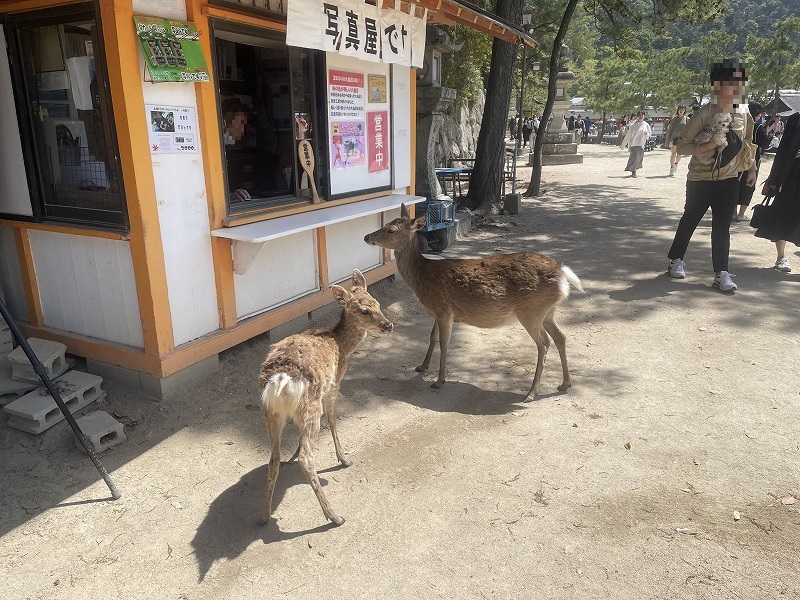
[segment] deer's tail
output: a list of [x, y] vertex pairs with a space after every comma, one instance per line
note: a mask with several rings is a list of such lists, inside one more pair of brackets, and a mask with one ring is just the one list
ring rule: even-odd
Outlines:
[[307, 383], [302, 380], [298, 380], [294, 379], [285, 373], [276, 373], [269, 377], [264, 386], [261, 396], [261, 401], [262, 407], [265, 412], [268, 410], [290, 415], [294, 413], [307, 388]]
[[583, 293], [586, 293], [579, 279], [571, 269], [563, 264], [561, 268], [563, 276], [561, 280], [561, 291], [564, 298], [568, 297], [571, 286]]

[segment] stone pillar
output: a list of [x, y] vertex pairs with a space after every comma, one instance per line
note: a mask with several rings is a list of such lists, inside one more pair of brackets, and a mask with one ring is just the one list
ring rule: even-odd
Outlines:
[[553, 107], [553, 118], [548, 125], [547, 131], [544, 136], [542, 150], [542, 165], [579, 164], [583, 163], [583, 155], [577, 152], [578, 145], [575, 139], [574, 132], [568, 130], [563, 118], [564, 113], [571, 107], [571, 100], [566, 92], [566, 88], [576, 80], [576, 76], [567, 67], [569, 48], [563, 44], [560, 53], [560, 68], [556, 81], [556, 97]]
[[416, 167], [416, 184], [415, 193], [420, 196], [424, 196], [430, 199], [443, 198], [442, 191], [435, 173], [436, 164], [435, 157], [435, 150], [439, 132], [443, 119], [443, 114], [456, 98], [456, 90], [451, 88], [435, 87], [417, 87], [417, 120], [416, 143], [417, 150]]

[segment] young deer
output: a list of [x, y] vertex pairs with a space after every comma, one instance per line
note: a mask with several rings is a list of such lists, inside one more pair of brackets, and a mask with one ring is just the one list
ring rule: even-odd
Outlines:
[[539, 352], [534, 379], [525, 401], [532, 401], [538, 392], [545, 357], [552, 337], [559, 351], [564, 379], [558, 390], [563, 392], [571, 386], [566, 353], [565, 336], [555, 322], [555, 306], [568, 297], [570, 285], [583, 292], [582, 284], [573, 272], [554, 258], [529, 252], [499, 255], [480, 259], [453, 259], [431, 260], [422, 255], [416, 232], [426, 224], [426, 214], [411, 220], [407, 209], [403, 204], [400, 217], [364, 238], [366, 243], [394, 250], [399, 272], [414, 291], [427, 312], [435, 318], [427, 353], [423, 362], [416, 370], [422, 372], [428, 369], [437, 339], [440, 345], [440, 361], [438, 379], [431, 387], [439, 389], [445, 382], [447, 349], [454, 321], [484, 328], [492, 328], [511, 323], [515, 317], [533, 338]]
[[354, 269], [351, 292], [337, 285], [331, 285], [336, 300], [343, 308], [339, 323], [332, 329], [314, 329], [285, 338], [271, 347], [260, 369], [259, 379], [263, 386], [261, 401], [271, 445], [271, 453], [264, 509], [260, 524], [267, 523], [272, 514], [272, 499], [280, 467], [281, 436], [287, 417], [291, 418], [300, 428], [300, 441], [298, 449], [300, 467], [317, 497], [325, 517], [338, 526], [346, 520], [333, 511], [319, 482], [313, 456], [313, 446], [317, 441], [323, 408], [332, 434], [337, 459], [345, 466], [353, 464], [345, 458], [336, 431], [335, 403], [341, 381], [348, 365], [348, 357], [365, 338], [368, 331], [392, 332], [394, 326], [382, 313], [378, 302], [368, 293], [365, 279], [361, 272]]

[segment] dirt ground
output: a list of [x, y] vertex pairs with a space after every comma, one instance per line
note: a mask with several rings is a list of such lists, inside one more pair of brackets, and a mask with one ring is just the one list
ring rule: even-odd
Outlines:
[[[339, 468], [328, 429], [323, 426], [315, 459], [331, 503], [348, 521], [339, 528], [329, 527], [297, 464], [283, 465], [276, 492], [276, 521], [264, 528], [256, 525], [265, 490], [268, 445], [262, 417], [243, 408], [258, 397], [257, 371], [270, 342], [265, 335], [221, 355], [221, 368], [202, 383], [160, 404], [107, 381], [108, 410], [126, 423], [127, 441], [101, 456], [123, 496], [113, 503], [87, 456], [75, 449], [66, 422], [37, 437], [8, 428], [0, 417], [0, 576], [3, 598], [92, 599], [386, 598], [753, 599], [800, 598], [800, 395], [798, 391], [800, 356], [800, 275], [773, 271], [774, 245], [754, 237], [747, 222], [732, 225], [731, 269], [740, 288], [732, 297], [711, 289], [710, 221], [703, 221], [689, 247], [685, 281], [666, 276], [666, 254], [683, 205], [686, 164], [670, 179], [666, 150], [647, 152], [639, 179], [625, 177], [626, 153], [612, 146], [583, 145], [584, 164], [544, 168], [543, 196], [525, 200], [519, 215], [493, 217], [447, 251], [452, 256], [476, 256], [523, 249], [553, 254], [581, 277], [587, 294], [574, 293], [559, 309], [559, 322], [565, 331], [573, 388], [559, 394], [560, 365], [554, 348], [545, 369], [541, 396], [531, 404], [520, 403], [532, 378], [536, 349], [520, 325], [490, 331], [456, 325], [449, 355], [449, 381], [440, 391], [429, 388], [436, 371], [420, 376], [414, 369], [424, 356], [431, 322], [400, 277], [370, 288], [397, 327], [391, 336], [370, 336], [352, 358], [337, 407], [340, 438], [355, 464]], [[284, 459], [296, 448], [297, 430], [290, 424], [284, 435]], [[790, 259], [800, 273], [800, 252], [790, 244]], [[525, 189], [530, 169], [519, 169]]]

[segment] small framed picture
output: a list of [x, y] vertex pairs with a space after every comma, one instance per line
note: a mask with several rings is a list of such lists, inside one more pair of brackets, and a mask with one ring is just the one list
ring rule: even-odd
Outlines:
[[91, 40], [85, 40], [84, 44], [85, 46], [86, 55], [89, 56], [94, 56], [93, 47], [93, 41]]

